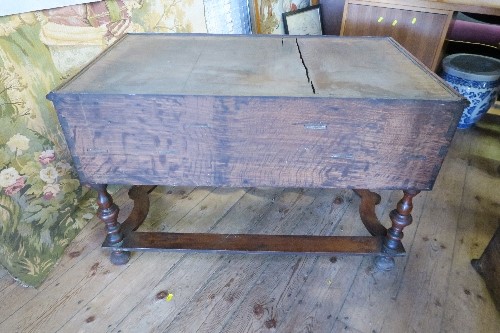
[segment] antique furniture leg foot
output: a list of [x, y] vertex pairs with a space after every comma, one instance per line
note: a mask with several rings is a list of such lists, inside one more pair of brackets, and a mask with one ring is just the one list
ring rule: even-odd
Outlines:
[[130, 258], [130, 252], [126, 251], [112, 251], [110, 255], [110, 260], [112, 264], [117, 265], [122, 265], [127, 264]]
[[107, 185], [101, 184], [93, 184], [92, 186], [98, 193], [97, 203], [99, 208], [97, 214], [98, 216], [105, 224], [107, 234], [105, 242], [107, 245], [113, 248], [111, 255], [111, 262], [116, 265], [122, 265], [127, 263], [130, 256], [129, 252], [119, 250], [123, 241], [123, 235], [119, 224], [117, 220], [119, 211], [118, 205], [114, 204], [111, 196], [107, 191]]
[[[397, 208], [390, 212], [390, 218], [392, 222], [392, 226], [387, 231], [383, 246], [383, 251], [390, 255], [399, 251], [403, 248], [402, 242], [401, 241], [403, 237], [403, 229], [412, 223], [412, 219], [411, 212], [413, 207], [412, 200], [420, 191], [416, 190], [405, 190], [403, 198], [397, 203]], [[394, 267], [394, 259], [390, 256], [380, 256], [375, 258], [375, 264], [377, 268], [388, 271]]]
[[391, 271], [395, 266], [395, 261], [393, 257], [383, 256], [379, 256], [375, 257], [374, 262], [376, 268], [381, 271]]

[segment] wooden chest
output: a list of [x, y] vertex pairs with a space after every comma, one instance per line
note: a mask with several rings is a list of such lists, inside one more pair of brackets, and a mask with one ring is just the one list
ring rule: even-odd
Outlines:
[[[126, 264], [131, 250], [208, 250], [212, 251], [365, 254], [375, 255], [377, 267], [388, 270], [394, 266], [393, 256], [403, 255], [403, 228], [411, 223], [412, 198], [420, 191], [432, 189], [466, 101], [390, 38], [348, 38], [281, 36], [224, 36], [141, 34], [125, 36], [75, 77], [49, 95], [55, 106], [82, 182], [89, 184], [98, 191], [98, 215], [105, 224], [107, 236], [103, 246], [112, 249], [111, 261], [116, 264]], [[331, 236], [227, 234], [135, 232], [148, 214], [148, 196], [154, 185], [264, 187], [334, 187], [353, 188], [361, 198], [360, 211], [361, 220], [373, 236]], [[403, 189], [404, 196], [390, 215], [393, 227], [386, 229], [376, 217], [375, 208], [381, 197], [367, 189]], [[105, 188], [107, 184], [144, 185], [132, 188], [129, 193], [134, 202], [132, 213], [121, 225], [117, 221], [119, 209]]]
[[159, 34], [133, 34], [125, 36], [77, 75], [48, 96], [54, 103], [81, 180], [86, 183], [237, 186], [338, 187], [382, 189], [431, 189], [435, 180], [464, 106], [464, 100], [390, 38], [357, 38], [273, 36], [215, 36]]

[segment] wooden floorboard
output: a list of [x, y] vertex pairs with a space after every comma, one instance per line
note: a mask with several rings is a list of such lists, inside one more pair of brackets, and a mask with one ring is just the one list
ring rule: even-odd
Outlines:
[[[432, 192], [427, 194], [427, 200], [419, 222], [415, 227], [416, 231], [415, 239], [408, 258], [408, 262], [402, 278], [401, 287], [385, 313], [387, 317], [392, 313], [396, 313], [401, 309], [413, 309], [399, 315], [399, 320], [391, 320], [385, 319], [381, 327], [374, 330], [386, 332], [439, 332], [443, 311], [442, 306], [445, 302], [458, 218], [463, 190], [463, 182], [465, 178], [465, 167], [457, 163], [452, 163], [450, 158], [442, 168], [447, 171], [439, 175], [439, 183], [446, 182], [447, 186], [436, 186]], [[449, 152], [451, 158], [454, 152]]]
[[[500, 317], [482, 280], [470, 265], [470, 259], [479, 257], [492, 236], [500, 217], [500, 133], [474, 129], [457, 133], [433, 191], [419, 194], [414, 201], [414, 224], [405, 229], [404, 243], [409, 256], [396, 259], [397, 268], [390, 272], [377, 272], [370, 257], [273, 255], [150, 253], [134, 254], [126, 266], [114, 266], [109, 263], [107, 252], [100, 248], [104, 231], [100, 222], [94, 218], [69, 246], [64, 256], [46, 281], [38, 289], [22, 287], [0, 267], [0, 332], [331, 332], [379, 333], [386, 332], [500, 332]], [[140, 229], [185, 232], [304, 234], [325, 235], [367, 235], [356, 210], [360, 199], [348, 190], [171, 188], [160, 187], [152, 193], [152, 207], [147, 223]], [[382, 201], [376, 208], [380, 218], [387, 225], [389, 213], [401, 196], [400, 191], [382, 191]], [[126, 189], [121, 189], [114, 198], [122, 207], [121, 220], [131, 208]]]
[[485, 300], [489, 296], [484, 288], [482, 280], [470, 264], [470, 258], [479, 258], [484, 250], [484, 245], [489, 242], [500, 220], [500, 189], [498, 179], [500, 168], [500, 151], [498, 143], [500, 139], [500, 132], [496, 135], [479, 135], [473, 133], [467, 137], [470, 147], [469, 154], [460, 156], [468, 164], [458, 222], [448, 287], [447, 299], [443, 304], [444, 314], [441, 328], [443, 332], [476, 331], [477, 327], [481, 327], [484, 332], [498, 331], [498, 321], [499, 313], [492, 307], [484, 306]]
[[[406, 267], [407, 267], [408, 257], [396, 258], [397, 265], [394, 270], [387, 272], [382, 272], [375, 269], [371, 258], [364, 258], [357, 273], [353, 278], [353, 284], [346, 298], [338, 317], [349, 329], [356, 329], [362, 332], [380, 332], [382, 326], [386, 316], [390, 316], [390, 308], [400, 290]], [[427, 193], [423, 193], [415, 198], [413, 211], [414, 225], [407, 228], [404, 237], [406, 241], [413, 240], [416, 228], [419, 224]], [[385, 209], [378, 214], [382, 220], [388, 220], [390, 212], [399, 200], [401, 196], [399, 192], [393, 191], [386, 199]], [[407, 251], [411, 252], [411, 247], [412, 243], [406, 243]], [[375, 317], [374, 313], [379, 313]]]
[[[140, 302], [147, 297], [150, 292], [166, 274], [171, 273], [172, 269], [180, 265], [179, 261], [185, 256], [179, 253], [167, 255], [156, 252], [154, 258], [142, 254], [135, 265], [130, 265], [121, 278], [128, 282], [127, 288], [138, 291], [134, 294], [134, 301], [129, 301], [129, 295], [122, 292], [123, 286], [119, 285], [111, 286], [98, 295], [88, 303], [85, 310], [81, 311], [64, 326], [62, 330], [70, 332], [78, 330], [82, 322], [88, 320], [89, 316], [93, 318], [91, 325], [98, 331], [103, 322], [113, 323], [112, 327], [117, 325]], [[202, 197], [204, 198], [193, 206], [192, 201], [186, 205], [186, 209], [179, 209], [181, 219], [186, 223], [179, 223], [174, 220], [169, 226], [168, 230], [175, 232], [183, 231], [185, 232], [194, 231], [195, 227], [207, 232], [225, 213], [229, 209], [234, 205], [246, 191], [240, 190], [232, 190], [231, 195], [227, 195], [228, 191], [224, 189], [217, 189]], [[205, 205], [206, 201], [212, 205]], [[162, 211], [164, 206], [160, 205]]]
[[[303, 308], [312, 301], [313, 295], [301, 298], [303, 288], [311, 283], [311, 276], [320, 258], [330, 263], [324, 272], [329, 272], [332, 264], [328, 257], [296, 256], [292, 258], [285, 258], [279, 260], [271, 258], [272, 262], [262, 269], [255, 285], [249, 290], [231, 318], [224, 325], [223, 332], [246, 331], [257, 331], [263, 329], [271, 329], [278, 327], [285, 329], [287, 317], [296, 303], [300, 303]], [[323, 195], [317, 194], [312, 202], [296, 219], [301, 222], [291, 231], [295, 234], [334, 234], [335, 226], [340, 223], [351, 203], [352, 193], [343, 192], [334, 195], [342, 200], [343, 204], [332, 206], [333, 195]], [[316, 290], [324, 292], [324, 283]]]

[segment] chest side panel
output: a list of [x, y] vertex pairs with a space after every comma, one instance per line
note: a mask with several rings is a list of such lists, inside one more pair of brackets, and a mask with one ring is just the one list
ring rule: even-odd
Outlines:
[[430, 189], [434, 182], [457, 124], [461, 108], [458, 102], [375, 100], [311, 98], [177, 96], [70, 95], [59, 98], [56, 105], [62, 125], [82, 181], [94, 183], [235, 186], [338, 187], [351, 187], [376, 189], [397, 188]]

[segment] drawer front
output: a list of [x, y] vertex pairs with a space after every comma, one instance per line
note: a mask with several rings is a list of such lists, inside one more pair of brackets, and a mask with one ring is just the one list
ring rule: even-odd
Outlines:
[[447, 24], [448, 15], [444, 14], [401, 9], [390, 8], [353, 4], [348, 4], [347, 11], [342, 35], [349, 36], [391, 36], [411, 53], [431, 69], [435, 69], [442, 39], [443, 31]]

